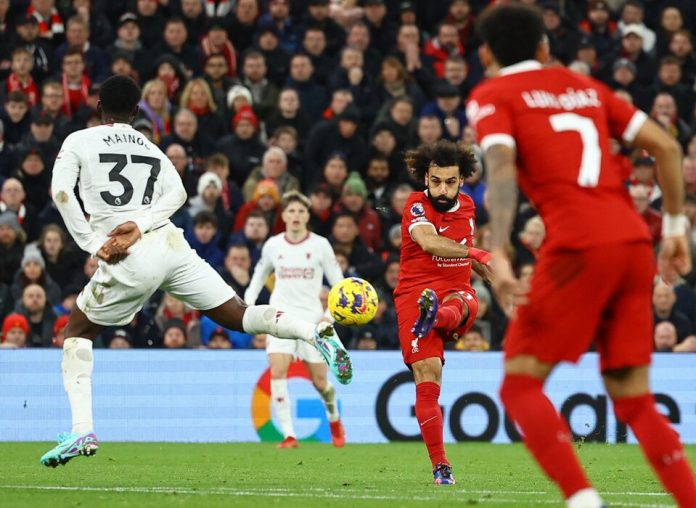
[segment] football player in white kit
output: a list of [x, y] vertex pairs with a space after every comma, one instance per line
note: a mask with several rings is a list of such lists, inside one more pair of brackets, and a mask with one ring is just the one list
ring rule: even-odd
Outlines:
[[[141, 91], [137, 84], [126, 76], [113, 76], [105, 81], [100, 88], [98, 109], [104, 125], [78, 131], [67, 137], [57, 157], [53, 172], [52, 195], [70, 233], [81, 248], [100, 259], [97, 271], [79, 295], [65, 331], [62, 368], [64, 386], [69, 398], [72, 416], [72, 431], [59, 436], [58, 445], [40, 458], [43, 465], [54, 467], [80, 455], [93, 455], [99, 447], [93, 428], [91, 382], [93, 367], [92, 342], [105, 326], [126, 325], [159, 287], [197, 309], [224, 327], [243, 331], [250, 334], [268, 333], [278, 336], [302, 340], [317, 347], [341, 382], [348, 383], [353, 375], [350, 360], [332, 327], [308, 322], [266, 305], [248, 307], [207, 263], [197, 256], [184, 239], [182, 231], [171, 224], [169, 218], [186, 200], [187, 194], [174, 166], [159, 148], [129, 125], [137, 114]], [[90, 220], [85, 218], [74, 191], [76, 184]]]
[[[282, 217], [286, 225], [286, 232], [272, 237], [263, 245], [260, 259], [256, 266], [245, 296], [246, 304], [254, 305], [270, 273], [275, 270], [275, 284], [269, 303], [279, 310], [289, 312], [310, 322], [319, 322], [325, 314], [319, 297], [324, 276], [332, 286], [341, 281], [343, 276], [331, 246], [327, 239], [309, 231], [307, 225], [310, 218], [310, 200], [295, 190], [282, 195]], [[297, 448], [298, 444], [293, 426], [287, 380], [289, 366], [296, 356], [304, 361], [313, 384], [324, 402], [331, 430], [332, 441], [335, 447], [343, 447], [345, 443], [345, 434], [338, 412], [335, 389], [327, 377], [326, 365], [317, 349], [305, 343], [267, 335], [266, 349], [271, 373], [271, 401], [285, 438], [277, 448]]]

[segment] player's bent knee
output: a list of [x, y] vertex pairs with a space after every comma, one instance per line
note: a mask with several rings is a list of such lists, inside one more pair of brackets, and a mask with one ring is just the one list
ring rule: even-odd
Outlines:
[[641, 396], [650, 393], [648, 366], [640, 366], [638, 367], [629, 367], [618, 369], [607, 370], [602, 373], [604, 382], [607, 392], [612, 399]]
[[504, 368], [506, 375], [524, 375], [543, 380], [545, 380], [551, 372], [555, 366], [555, 364], [540, 361], [535, 356], [529, 355], [518, 355], [511, 358], [506, 359]]
[[243, 316], [247, 308], [246, 303], [236, 295], [220, 305], [211, 309], [203, 310], [201, 312], [223, 327], [241, 331]]

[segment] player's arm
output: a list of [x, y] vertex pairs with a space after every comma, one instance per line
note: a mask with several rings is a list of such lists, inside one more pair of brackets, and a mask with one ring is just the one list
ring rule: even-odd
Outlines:
[[82, 162], [77, 151], [77, 141], [74, 135], [65, 140], [54, 166], [51, 187], [52, 197], [72, 237], [80, 248], [92, 255], [96, 255], [104, 243], [104, 239], [92, 230], [84, 215], [74, 191], [80, 172]]
[[411, 236], [416, 243], [427, 253], [444, 258], [464, 258], [468, 256], [469, 252], [469, 248], [449, 238], [439, 235], [431, 223], [425, 222], [421, 224], [415, 224], [411, 226], [410, 231]]
[[489, 268], [487, 264], [483, 264], [472, 258], [472, 269], [482, 278], [485, 283], [491, 284], [493, 280], [492, 273], [491, 269]]
[[247, 304], [254, 305], [267, 279], [274, 267], [269, 255], [269, 244], [268, 242], [263, 246], [260, 258], [254, 269], [253, 275], [247, 288], [244, 295], [244, 299]]
[[688, 227], [688, 221], [684, 214], [684, 187], [681, 167], [682, 161], [682, 155], [681, 148], [673, 137], [666, 132], [656, 123], [648, 118], [643, 123], [637, 133], [633, 142], [635, 146], [646, 150], [655, 157], [658, 181], [662, 192], [662, 198], [664, 213], [663, 217], [662, 240], [658, 257], [658, 267], [662, 276], [667, 282], [672, 283], [676, 279], [677, 273], [685, 274], [691, 272], [691, 258], [686, 235]]

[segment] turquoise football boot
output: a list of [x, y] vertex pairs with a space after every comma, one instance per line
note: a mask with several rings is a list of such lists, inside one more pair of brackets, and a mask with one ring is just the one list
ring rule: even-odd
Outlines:
[[318, 324], [315, 330], [315, 345], [340, 383], [346, 385], [350, 383], [352, 379], [352, 365], [350, 357], [332, 325], [325, 322]]
[[40, 462], [47, 467], [56, 467], [59, 465], [63, 465], [70, 461], [71, 459], [80, 455], [91, 456], [95, 454], [99, 447], [98, 441], [94, 432], [84, 434], [68, 433], [60, 433], [57, 439], [59, 444], [41, 457]]

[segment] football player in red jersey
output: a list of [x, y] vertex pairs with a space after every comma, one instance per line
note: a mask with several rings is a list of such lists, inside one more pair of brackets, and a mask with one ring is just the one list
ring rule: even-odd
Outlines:
[[[684, 191], [680, 170], [680, 149], [672, 137], [640, 111], [620, 100], [604, 84], [562, 68], [542, 68], [549, 54], [542, 18], [538, 10], [516, 3], [489, 8], [481, 17], [478, 28], [484, 42], [479, 54], [493, 76], [473, 90], [466, 110], [485, 153], [493, 247], [494, 290], [505, 309], [517, 305], [505, 339], [505, 377], [499, 393], [508, 413], [521, 430], [527, 447], [547, 475], [557, 483], [571, 508], [596, 508], [603, 506], [601, 498], [591, 486], [572, 448], [568, 427], [543, 392], [543, 383], [559, 361], [576, 362], [594, 341], [600, 357], [601, 372], [617, 418], [631, 428], [659, 479], [681, 507], [696, 507], [696, 484], [680, 439], [657, 409], [649, 387], [649, 368], [652, 345], [651, 289], [655, 268], [648, 230], [632, 207], [624, 182], [629, 176], [611, 155], [610, 138], [647, 150], [657, 159], [659, 183], [664, 195], [663, 239], [658, 259], [661, 276], [668, 281], [690, 270], [691, 262], [686, 237], [686, 220], [683, 214]], [[529, 288], [523, 287], [514, 276], [505, 251], [516, 207], [517, 183], [538, 209], [548, 232]]]
[[[454, 484], [455, 480], [444, 450], [442, 413], [438, 402], [444, 358], [444, 340], [455, 340], [466, 333], [477, 316], [477, 302], [470, 281], [472, 267], [488, 280], [490, 273], [485, 265], [487, 253], [472, 248], [474, 229], [475, 206], [471, 198], [460, 192], [464, 180], [476, 171], [475, 160], [470, 151], [460, 148], [454, 143], [442, 140], [434, 144], [424, 145], [405, 154], [408, 166], [415, 174], [417, 179], [425, 183], [427, 190], [412, 193], [405, 204], [401, 228], [402, 232], [401, 265], [398, 284], [394, 293], [400, 340], [404, 361], [413, 372], [416, 385], [415, 413], [432, 463], [435, 484]], [[483, 263], [472, 259], [475, 254]]]

